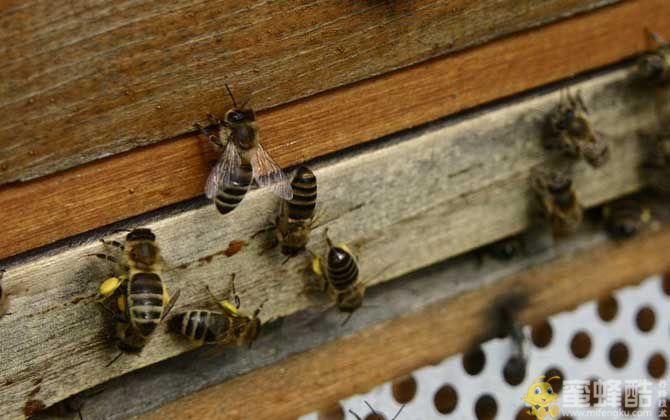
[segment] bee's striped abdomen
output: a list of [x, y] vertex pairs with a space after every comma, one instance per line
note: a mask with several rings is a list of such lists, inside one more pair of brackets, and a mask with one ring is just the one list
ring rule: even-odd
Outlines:
[[299, 168], [291, 183], [293, 191], [293, 198], [288, 201], [288, 215], [290, 219], [297, 220], [307, 220], [313, 218], [317, 195], [317, 187], [316, 178], [311, 170], [304, 166]]
[[168, 327], [171, 331], [179, 334], [193, 341], [210, 344], [215, 343], [223, 338], [225, 332], [230, 328], [230, 320], [223, 314], [206, 310], [193, 310], [182, 312], [172, 317], [168, 323]]
[[163, 313], [164, 304], [163, 297], [164, 290], [162, 280], [156, 273], [146, 272], [140, 272], [132, 275], [129, 281], [127, 310], [132, 326], [142, 335], [146, 337], [150, 335], [156, 328], [159, 323]]
[[339, 290], [343, 290], [348, 288], [357, 282], [359, 272], [356, 260], [352, 255], [341, 248], [337, 247], [332, 247], [329, 251], [326, 270], [327, 270], [327, 279], [334, 289]]
[[243, 162], [233, 175], [231, 182], [220, 187], [214, 200], [216, 207], [220, 213], [225, 214], [235, 209], [245, 196], [251, 184], [253, 176], [251, 164]]

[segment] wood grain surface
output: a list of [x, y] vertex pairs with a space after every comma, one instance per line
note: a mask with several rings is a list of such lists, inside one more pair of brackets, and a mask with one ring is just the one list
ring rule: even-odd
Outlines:
[[[250, 100], [257, 109], [265, 109], [399, 68], [611, 2], [615, 0], [477, 0], [413, 0], [404, 2], [317, 0], [260, 1], [254, 0], [227, 1], [127, 2], [55, 1], [34, 1], [4, 5], [0, 10], [2, 78], [0, 82], [0, 184], [44, 175], [191, 131], [195, 122], [205, 122], [207, 112], [222, 114], [230, 105], [223, 84], [229, 82], [242, 101]], [[272, 146], [292, 147], [287, 141]]]
[[[526, 250], [511, 259], [502, 261], [494, 259], [483, 249], [476, 249], [463, 255], [443, 261], [388, 282], [369, 288], [365, 297], [364, 308], [356, 313], [346, 324], [342, 325], [343, 315], [334, 309], [323, 312], [303, 311], [265, 325], [262, 334], [252, 348], [227, 349], [220, 357], [211, 357], [211, 348], [186, 353], [114, 379], [79, 395], [85, 401], [84, 418], [104, 418], [108, 420], [121, 420], [152, 411], [165, 404], [263, 367], [282, 362], [290, 356], [307, 351], [391, 319], [416, 313], [434, 304], [452, 299], [507, 278], [524, 274], [531, 268], [574, 255], [587, 253], [611, 241], [603, 228], [601, 220], [589, 220], [575, 235], [563, 239], [551, 247], [530, 246], [533, 235], [524, 235]], [[670, 221], [670, 211], [664, 201], [647, 196], [637, 197], [650, 206], [654, 221], [644, 234], [655, 231]], [[487, 328], [470, 334], [473, 342], [484, 340], [491, 335]], [[526, 304], [520, 290], [510, 289], [510, 295], [506, 300]], [[324, 395], [324, 403], [331, 403], [329, 395]], [[497, 319], [495, 307], [491, 312], [492, 318]]]
[[[323, 230], [327, 227], [333, 240], [349, 242], [360, 251], [361, 277], [372, 285], [421, 268], [528, 228], [528, 174], [536, 166], [554, 164], [557, 157], [543, 150], [539, 139], [542, 123], [532, 111], [543, 113], [557, 104], [560, 93], [556, 91], [457, 121], [444, 122], [413, 133], [407, 133], [313, 166], [319, 181], [320, 226], [311, 234], [309, 248], [318, 254], [324, 250]], [[0, 404], [11, 418], [20, 417], [28, 396], [50, 404], [77, 392], [123, 374], [190, 350], [188, 345], [159, 331], [139, 357], [125, 357], [109, 368], [104, 367], [115, 354], [108, 337], [110, 326], [105, 314], [91, 300], [101, 280], [112, 272], [108, 263], [85, 255], [103, 250], [96, 236], [21, 260], [7, 268], [4, 285], [11, 299], [11, 315], [0, 320], [0, 360], [8, 361], [0, 372]], [[309, 258], [306, 253], [283, 264], [284, 257], [275, 251], [259, 254], [266, 244], [263, 236], [251, 237], [274, 217], [278, 203], [268, 190], [251, 191], [237, 210], [222, 218], [211, 205], [172, 212], [144, 224], [156, 231], [166, 262], [165, 280], [171, 290], [182, 289], [179, 306], [208, 304], [205, 284], [220, 292], [227, 287], [230, 273], [237, 273], [237, 288], [245, 308], [256, 308], [264, 299], [270, 299], [261, 313], [264, 320], [278, 319], [309, 307], [322, 308], [328, 304], [323, 298], [302, 294]], [[656, 130], [658, 124], [655, 104], [631, 86], [628, 67], [570, 86], [581, 91], [590, 110], [597, 110], [592, 123], [607, 133], [611, 149], [611, 162], [596, 171], [581, 161], [572, 168], [575, 185], [583, 205], [591, 206], [638, 189], [645, 184], [638, 171], [644, 156], [635, 132]], [[241, 240], [248, 243], [237, 253], [227, 257], [229, 244]]]
[[[605, 296], [617, 288], [638, 283], [650, 275], [665, 271], [670, 267], [667, 257], [662, 250], [670, 246], [670, 228], [666, 227], [652, 235], [619, 244], [609, 243], [562, 258], [550, 263], [432, 305], [422, 311], [382, 323], [314, 349], [288, 358], [280, 363], [257, 370], [167, 404], [151, 413], [134, 417], [139, 420], [218, 419], [246, 420], [268, 418], [287, 420], [330, 406], [335, 402], [358, 393], [364, 393], [379, 384], [412, 372], [421, 367], [438, 362], [451, 355], [468, 350], [480, 342], [494, 337], [495, 325], [492, 309], [515, 293], [524, 298], [524, 304], [519, 306], [516, 314], [522, 323], [529, 324], [538, 322], [553, 314], [574, 308], [583, 302]], [[663, 293], [659, 281], [658, 294]]]
[[[263, 141], [280, 164], [288, 166], [438, 118], [498, 98], [510, 95], [636, 54], [648, 47], [644, 32], [646, 26], [661, 29], [670, 25], [670, 9], [664, 0], [643, 0], [625, 2], [554, 24], [529, 31], [456, 54], [319, 95], [262, 113], [259, 117]], [[200, 195], [208, 172], [208, 162], [217, 157], [217, 153], [195, 137], [191, 136], [142, 148], [34, 181], [0, 187], [0, 204], [4, 217], [0, 218], [0, 229], [5, 233], [0, 240], [0, 258], [12, 255], [139, 214]], [[225, 104], [212, 111], [223, 111]], [[207, 111], [203, 108], [197, 119]]]

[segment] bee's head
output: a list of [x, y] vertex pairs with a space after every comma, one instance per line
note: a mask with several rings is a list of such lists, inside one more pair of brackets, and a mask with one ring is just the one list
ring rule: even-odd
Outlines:
[[651, 53], [641, 57], [637, 63], [637, 72], [642, 79], [652, 82], [656, 82], [660, 80], [663, 74], [666, 70], [667, 65], [662, 56], [656, 53]]
[[227, 125], [232, 126], [248, 123], [255, 121], [255, 112], [251, 109], [243, 109], [233, 108], [226, 113], [224, 120]]
[[567, 190], [572, 187], [572, 179], [569, 178], [556, 173], [548, 179], [547, 186], [548, 191], [553, 194], [557, 194]]
[[130, 231], [126, 237], [126, 241], [133, 241], [142, 240], [155, 241], [155, 236], [151, 230], [147, 228], [137, 228]]
[[225, 87], [233, 103], [233, 108], [229, 110], [226, 114], [224, 119], [224, 123], [229, 126], [233, 126], [251, 122], [255, 121], [255, 112], [251, 109], [246, 107], [246, 102], [239, 107], [232, 92], [229, 86], [226, 83]]

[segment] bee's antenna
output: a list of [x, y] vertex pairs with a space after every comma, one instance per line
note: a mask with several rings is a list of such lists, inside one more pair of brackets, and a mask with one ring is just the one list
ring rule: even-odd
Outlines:
[[224, 84], [228, 93], [231, 98], [233, 102], [234, 107], [237, 109], [239, 109], [237, 105], [236, 101], [232, 93], [232, 92], [227, 83], [225, 84]]
[[285, 258], [285, 260], [280, 264], [282, 265], [286, 264], [289, 260], [295, 256], [296, 255], [290, 255]]
[[109, 367], [119, 359], [123, 354], [122, 350], [113, 360], [106, 365], [106, 367]]
[[379, 416], [378, 415], [374, 409], [369, 402], [365, 401], [364, 402], [375, 416]]
[[258, 307], [254, 312], [253, 317], [256, 318], [260, 313], [264, 305], [267, 302], [268, 298], [264, 299]]
[[332, 247], [332, 243], [328, 235], [328, 228], [325, 228], [324, 233], [328, 247]]
[[340, 326], [342, 327], [345, 326], [352, 317], [354, 313], [353, 311], [351, 312], [350, 312], [343, 322], [342, 322]]
[[360, 416], [351, 409], [347, 410], [358, 420], [362, 420]]
[[396, 420], [405, 407], [405, 404], [403, 404], [395, 415], [391, 420]]

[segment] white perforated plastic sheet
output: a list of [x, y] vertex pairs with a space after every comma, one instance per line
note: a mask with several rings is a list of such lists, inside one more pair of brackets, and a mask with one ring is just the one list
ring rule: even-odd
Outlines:
[[[416, 391], [399, 416], [398, 420], [461, 419], [478, 419], [475, 408], [478, 399], [489, 394], [495, 401], [495, 416], [479, 414], [479, 418], [496, 419], [529, 419], [534, 417], [519, 415], [525, 410], [522, 398], [535, 378], [553, 368], [558, 368], [567, 384], [578, 386], [588, 379], [597, 378], [615, 387], [619, 383], [623, 391], [626, 380], [641, 388], [638, 414], [623, 412], [610, 401], [603, 400], [598, 407], [584, 407], [562, 400], [578, 393], [564, 387], [556, 403], [562, 409], [557, 418], [570, 419], [625, 419], [635, 418], [654, 419], [659, 418], [658, 408], [667, 397], [663, 396], [670, 384], [667, 366], [670, 353], [670, 298], [663, 289], [663, 282], [659, 275], [646, 280], [638, 286], [623, 288], [613, 293], [618, 309], [613, 319], [606, 321], [599, 316], [597, 301], [592, 301], [581, 305], [576, 310], [555, 315], [548, 320], [552, 330], [551, 341], [543, 348], [530, 344], [530, 358], [525, 378], [518, 386], [507, 384], [502, 374], [503, 366], [512, 353], [513, 345], [511, 338], [495, 339], [483, 344], [482, 348], [486, 356], [484, 366], [480, 373], [471, 375], [464, 370], [462, 354], [450, 357], [438, 365], [421, 368], [412, 374], [416, 384]], [[364, 395], [356, 395], [339, 402], [346, 419], [355, 419], [347, 410], [352, 409], [364, 419], [371, 413], [363, 401], [369, 402], [385, 419], [390, 419], [402, 405], [394, 399], [391, 383], [384, 383]], [[457, 392], [456, 407], [448, 414], [440, 413], [436, 407], [435, 395], [443, 385], [449, 385]], [[575, 334], [584, 331], [590, 338], [591, 346], [587, 356], [579, 360], [572, 352], [571, 343]], [[628, 359], [624, 366], [615, 369], [610, 359], [610, 351], [613, 344], [621, 341], [628, 351]], [[639, 312], [643, 307], [653, 311], [653, 325], [649, 331], [642, 331], [638, 324]], [[648, 366], [651, 355], [665, 362], [661, 378], [652, 376]], [[300, 420], [320, 420], [317, 412], [300, 417]], [[531, 327], [524, 327], [526, 336], [531, 337]], [[658, 377], [658, 364], [655, 373]]]

